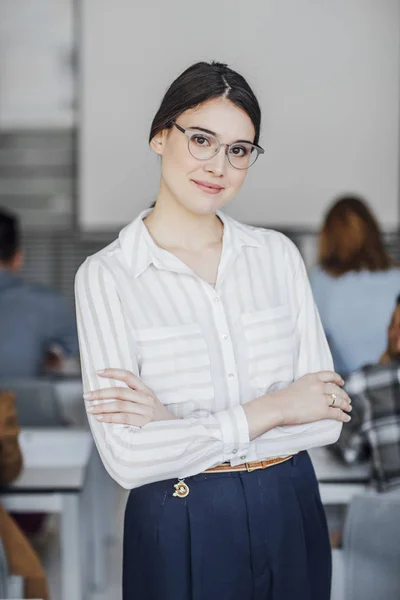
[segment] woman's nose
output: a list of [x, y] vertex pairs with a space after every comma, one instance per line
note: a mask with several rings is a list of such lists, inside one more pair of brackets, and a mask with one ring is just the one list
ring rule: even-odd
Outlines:
[[226, 150], [224, 146], [221, 146], [219, 150], [213, 157], [206, 161], [204, 167], [207, 172], [211, 172], [217, 175], [223, 175], [227, 167], [228, 160], [226, 154]]

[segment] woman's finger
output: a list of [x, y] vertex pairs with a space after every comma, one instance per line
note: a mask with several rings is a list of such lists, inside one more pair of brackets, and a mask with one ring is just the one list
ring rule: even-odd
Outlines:
[[337, 408], [341, 408], [342, 410], [351, 411], [351, 400], [347, 393], [336, 385], [330, 383], [326, 385], [324, 392], [328, 405]]
[[325, 386], [326, 393], [333, 393], [343, 395], [341, 396], [346, 397], [350, 400], [349, 396], [348, 396], [346, 391], [335, 383], [332, 382], [328, 382]]
[[343, 386], [344, 385], [344, 381], [341, 376], [337, 373], [333, 371], [321, 371], [316, 374], [318, 379], [323, 382], [326, 383], [332, 382], [339, 386]]
[[338, 408], [345, 411], [350, 412], [352, 408], [350, 400], [348, 396], [344, 391], [338, 389], [334, 392], [325, 392], [324, 396], [329, 407]]
[[118, 399], [135, 401], [134, 395], [138, 393], [129, 388], [121, 387], [111, 387], [109, 388], [100, 389], [90, 392], [86, 393], [83, 397], [91, 402], [95, 401], [113, 399]]
[[100, 377], [104, 377], [115, 380], [122, 381], [127, 384], [130, 388], [135, 390], [142, 391], [149, 390], [149, 388], [142, 382], [140, 378], [133, 374], [131, 371], [120, 369], [109, 368], [96, 372]]
[[328, 407], [333, 408], [339, 409], [346, 412], [350, 412], [352, 411], [352, 407], [350, 403], [344, 398], [338, 395], [336, 396], [335, 401], [333, 404], [333, 399], [331, 394], [328, 395], [325, 395], [327, 401]]
[[127, 402], [143, 404], [152, 404], [154, 401], [153, 397], [142, 392], [135, 391], [129, 388], [113, 387], [115, 388], [106, 388], [85, 394], [84, 395], [85, 400], [87, 400], [91, 403], [98, 401], [115, 400], [121, 400]]
[[98, 421], [106, 423], [121, 424], [129, 425], [138, 427], [142, 427], [150, 422], [150, 418], [141, 415], [130, 413], [112, 413], [110, 414], [95, 415], [95, 417]]
[[121, 413], [129, 413], [143, 415], [148, 412], [145, 405], [139, 403], [127, 401], [113, 401], [109, 402], [101, 403], [93, 405], [87, 408], [87, 412], [94, 415], [100, 414]]
[[328, 407], [328, 418], [343, 422], [348, 422], [351, 420], [351, 416], [342, 410], [338, 408], [330, 407]]

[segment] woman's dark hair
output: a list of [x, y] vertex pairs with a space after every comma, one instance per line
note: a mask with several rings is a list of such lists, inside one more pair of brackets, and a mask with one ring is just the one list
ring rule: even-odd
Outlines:
[[252, 90], [244, 78], [225, 64], [214, 61], [210, 63], [199, 62], [186, 69], [171, 85], [167, 91], [155, 116], [152, 123], [149, 141], [162, 130], [170, 128], [174, 120], [185, 111], [213, 98], [224, 97], [246, 112], [254, 125], [255, 131], [254, 143], [258, 144], [260, 135], [261, 119], [261, 112], [259, 104]]
[[20, 232], [18, 218], [0, 207], [0, 263], [6, 263], [10, 262], [20, 247]]
[[345, 196], [336, 200], [326, 215], [320, 235], [319, 244], [319, 263], [324, 270], [334, 276], [340, 276], [349, 271], [359, 271], [363, 270], [376, 271], [384, 271], [395, 265], [395, 261], [390, 257], [385, 248], [381, 232], [377, 220], [368, 206], [362, 199], [355, 196]]

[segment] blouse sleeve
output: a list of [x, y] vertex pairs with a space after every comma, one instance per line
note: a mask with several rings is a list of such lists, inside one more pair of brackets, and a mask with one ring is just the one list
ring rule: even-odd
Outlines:
[[[187, 418], [152, 422], [141, 428], [100, 422], [92, 415], [88, 414], [89, 423], [98, 451], [109, 474], [123, 487], [129, 489], [153, 482], [167, 479], [193, 475], [210, 467], [232, 459], [238, 453], [246, 453], [249, 443], [249, 432], [247, 420], [242, 407], [238, 406], [233, 408], [214, 413], [203, 411]], [[114, 280], [101, 258], [91, 257], [79, 268], [75, 281], [76, 308], [84, 392], [125, 384], [100, 377], [95, 372], [106, 367], [127, 369], [138, 375], [138, 366], [135, 349], [136, 344], [131, 332], [131, 328], [127, 326]]]
[[[314, 301], [304, 263], [295, 245], [288, 239], [284, 237], [286, 249], [287, 278], [286, 283], [289, 296], [289, 303], [292, 308], [294, 319], [294, 334], [295, 358], [294, 381], [306, 374], [326, 370], [334, 371], [332, 358], [317, 309]], [[267, 457], [290, 455], [314, 447], [335, 443], [339, 437], [343, 423], [328, 419], [307, 424], [290, 426], [280, 426], [265, 433], [250, 444], [247, 460], [253, 460], [261, 453]]]

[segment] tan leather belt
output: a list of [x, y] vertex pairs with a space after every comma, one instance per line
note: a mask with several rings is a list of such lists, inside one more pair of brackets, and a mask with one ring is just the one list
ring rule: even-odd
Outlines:
[[292, 458], [292, 455], [285, 457], [281, 457], [252, 462], [248, 463], [244, 463], [234, 466], [229, 463], [224, 463], [208, 469], [203, 472], [207, 473], [221, 473], [225, 472], [246, 471], [251, 472], [255, 470], [262, 469], [284, 462]]

